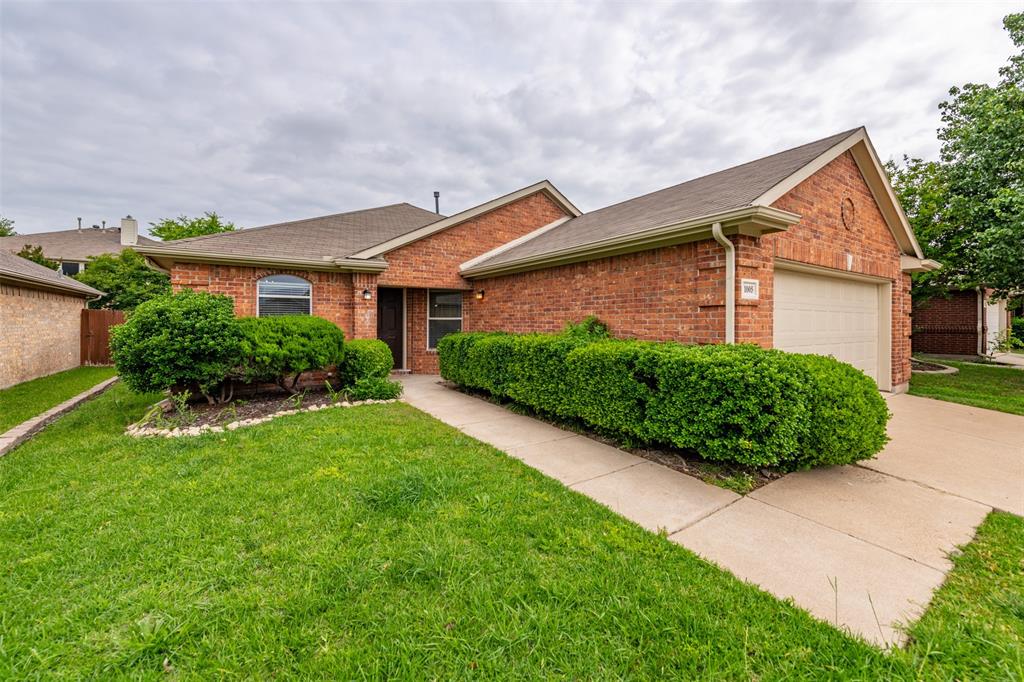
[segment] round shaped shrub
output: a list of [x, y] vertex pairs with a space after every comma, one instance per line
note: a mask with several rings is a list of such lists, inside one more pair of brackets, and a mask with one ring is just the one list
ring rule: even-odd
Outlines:
[[241, 363], [234, 374], [246, 382], [259, 381], [273, 382], [293, 393], [302, 372], [331, 368], [338, 365], [344, 357], [344, 332], [333, 323], [320, 317], [301, 315], [257, 318], [241, 318], [238, 322], [241, 333]]
[[343, 386], [352, 386], [361, 379], [386, 379], [395, 364], [389, 347], [383, 341], [376, 339], [355, 339], [348, 342], [345, 346], [344, 358], [340, 368]]
[[179, 293], [162, 295], [140, 305], [128, 316], [127, 321], [111, 330], [111, 353], [120, 377], [131, 390], [138, 392], [162, 391], [179, 385], [204, 394], [212, 403], [212, 392], [238, 363], [241, 336], [233, 308], [233, 300], [226, 296], [185, 290]]
[[347, 391], [348, 396], [353, 400], [388, 400], [397, 398], [401, 395], [403, 388], [401, 383], [386, 378], [376, 377], [358, 379]]
[[874, 380], [852, 366], [830, 357], [811, 355], [795, 355], [791, 358], [806, 371], [806, 398], [810, 411], [809, 428], [802, 440], [794, 465], [803, 468], [815, 466], [847, 464], [869, 458], [881, 450], [888, 441], [886, 425], [890, 416], [885, 399], [881, 395]]

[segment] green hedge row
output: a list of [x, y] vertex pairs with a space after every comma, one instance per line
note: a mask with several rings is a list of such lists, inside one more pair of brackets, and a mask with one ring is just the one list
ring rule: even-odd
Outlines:
[[390, 350], [384, 342], [373, 339], [344, 342], [343, 331], [330, 321], [314, 316], [287, 316], [256, 318], [235, 318], [233, 300], [226, 296], [186, 290], [157, 297], [138, 306], [123, 324], [111, 329], [111, 351], [119, 374], [131, 389], [139, 392], [158, 391], [177, 387], [200, 392], [213, 402], [224, 399], [233, 379], [247, 383], [272, 382], [293, 393], [303, 372], [338, 367], [343, 389], [357, 399], [381, 399], [397, 397], [402, 385], [387, 378], [393, 364]]
[[515, 401], [549, 415], [578, 419], [597, 430], [636, 442], [669, 445], [698, 452], [704, 459], [791, 468], [848, 463], [871, 457], [885, 445], [888, 409], [873, 380], [851, 366], [827, 357], [794, 354], [744, 345], [691, 346], [628, 340], [593, 340], [565, 335], [514, 335], [495, 333], [463, 333], [446, 336], [438, 344], [441, 373], [449, 381]]

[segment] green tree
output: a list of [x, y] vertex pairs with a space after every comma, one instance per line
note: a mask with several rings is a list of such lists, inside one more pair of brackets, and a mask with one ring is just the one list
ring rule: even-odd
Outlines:
[[41, 246], [34, 246], [26, 243], [21, 250], [17, 253], [18, 256], [26, 259], [48, 268], [55, 270], [59, 267], [59, 263], [46, 257], [43, 253]]
[[926, 256], [943, 262], [943, 270], [915, 277], [915, 295], [929, 295], [953, 288], [964, 288], [983, 285], [994, 289], [997, 296], [1008, 296], [1024, 287], [1024, 13], [1007, 15], [1003, 23], [1017, 51], [1001, 69], [998, 84], [968, 84], [950, 89], [950, 99], [940, 105], [942, 120], [940, 161], [932, 162], [905, 158], [903, 166], [890, 166], [894, 186], [919, 236]]
[[89, 258], [86, 268], [74, 278], [105, 293], [103, 297], [88, 304], [92, 308], [106, 308], [124, 310], [133, 310], [136, 306], [153, 298], [170, 292], [169, 276], [148, 266], [142, 256], [129, 249], [125, 249], [119, 255], [107, 254]]
[[183, 215], [173, 218], [166, 218], [156, 223], [151, 223], [150, 235], [154, 236], [164, 241], [168, 241], [186, 238], [233, 231], [237, 229], [233, 223], [225, 221], [215, 212], [205, 212], [202, 217], [193, 218]]
[[17, 234], [14, 228], [14, 220], [0, 215], [0, 237], [13, 236]]

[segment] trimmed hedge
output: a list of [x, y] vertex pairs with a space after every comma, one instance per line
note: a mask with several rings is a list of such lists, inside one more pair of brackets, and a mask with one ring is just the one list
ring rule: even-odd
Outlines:
[[246, 382], [260, 381], [273, 382], [285, 390], [293, 393], [302, 372], [336, 366], [342, 361], [346, 348], [343, 331], [332, 322], [319, 317], [300, 315], [257, 318], [251, 317], [238, 319], [238, 325], [242, 335], [239, 366], [233, 374]]
[[161, 295], [139, 305], [128, 317], [126, 322], [111, 329], [110, 349], [119, 375], [130, 389], [137, 392], [161, 391], [177, 386], [188, 387], [201, 393], [211, 402], [217, 401], [214, 392], [237, 363], [241, 336], [234, 314], [233, 300], [226, 296], [186, 290], [178, 293]]
[[383, 341], [376, 339], [355, 339], [350, 341], [345, 345], [344, 358], [339, 369], [343, 386], [351, 386], [361, 379], [387, 379], [394, 365], [394, 361], [389, 347]]
[[704, 458], [750, 465], [795, 468], [852, 462], [871, 457], [885, 445], [888, 410], [873, 381], [855, 368], [827, 357], [800, 355], [742, 345], [693, 346], [624, 340], [593, 340], [566, 335], [523, 335], [466, 333], [447, 336], [438, 343], [442, 376], [456, 383], [524, 404], [542, 413], [580, 420], [598, 430], [630, 441], [669, 445], [696, 451]]

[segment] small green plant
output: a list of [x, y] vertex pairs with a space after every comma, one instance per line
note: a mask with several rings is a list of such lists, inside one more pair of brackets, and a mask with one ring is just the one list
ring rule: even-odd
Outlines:
[[593, 341], [611, 338], [610, 330], [607, 324], [603, 323], [596, 315], [590, 315], [577, 323], [567, 322], [563, 329], [562, 334], [573, 338]]
[[171, 394], [170, 398], [174, 405], [178, 423], [182, 425], [192, 424], [196, 421], [197, 416], [190, 406], [189, 403], [192, 393], [187, 390]]
[[343, 400], [345, 396], [345, 390], [335, 390], [329, 380], [325, 380], [325, 389], [330, 399], [331, 403], [337, 403]]
[[237, 401], [233, 401], [220, 411], [217, 416], [217, 421], [221, 426], [225, 426], [228, 424], [238, 420]]
[[377, 377], [360, 379], [352, 386], [347, 389], [349, 397], [353, 400], [389, 400], [398, 398], [402, 392], [402, 383], [384, 378]]
[[354, 386], [359, 380], [377, 378], [386, 379], [394, 365], [393, 357], [389, 348], [384, 342], [377, 339], [354, 339], [345, 344], [343, 361], [338, 369], [342, 385], [346, 387]]
[[302, 408], [309, 389], [305, 389], [300, 392], [295, 393], [287, 397], [284, 402], [289, 405], [293, 409], [298, 410]]

